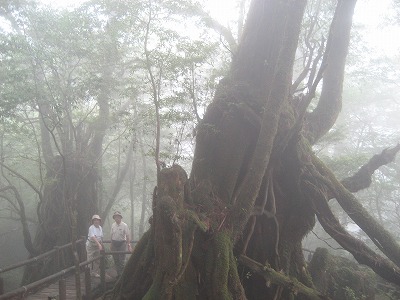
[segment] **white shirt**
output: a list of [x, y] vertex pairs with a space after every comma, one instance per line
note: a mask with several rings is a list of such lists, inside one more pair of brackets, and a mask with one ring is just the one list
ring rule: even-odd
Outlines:
[[130, 242], [130, 232], [128, 227], [127, 224], [121, 221], [119, 225], [115, 222], [112, 224], [111, 229], [111, 240], [118, 241], [125, 241], [129, 240]]
[[88, 237], [89, 240], [93, 240], [90, 238], [95, 237], [100, 243], [103, 239], [103, 231], [101, 226], [97, 227], [93, 225], [92, 224], [89, 228]]

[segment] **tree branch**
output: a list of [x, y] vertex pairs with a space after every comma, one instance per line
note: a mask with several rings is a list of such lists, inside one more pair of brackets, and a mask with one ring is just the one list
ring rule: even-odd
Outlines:
[[[144, 43], [144, 52], [146, 60], [145, 60], [147, 72], [149, 76], [151, 84], [152, 92], [152, 98], [155, 110], [156, 120], [156, 131], [155, 160], [157, 171], [157, 182], [159, 177], [161, 169], [160, 162], [160, 136], [161, 132], [160, 107], [160, 80], [157, 85], [155, 77], [153, 71], [152, 72], [151, 58], [150, 56], [151, 52], [148, 48], [148, 45], [150, 37], [150, 27], [153, 20], [151, 1], [149, 1], [149, 15], [148, 20], [146, 24], [146, 29]], [[161, 70], [159, 75], [161, 78]], [[160, 183], [158, 181], [157, 185]]]
[[127, 154], [126, 155], [126, 159], [124, 164], [120, 172], [118, 173], [112, 195], [107, 203], [106, 207], [102, 213], [102, 217], [105, 219], [112, 207], [115, 202], [117, 196], [121, 189], [122, 184], [130, 167], [133, 155], [133, 150], [135, 141], [133, 136], [132, 135], [132, 139], [129, 145]]
[[280, 286], [292, 291], [294, 295], [295, 294], [299, 293], [305, 296], [310, 300], [314, 300], [329, 299], [328, 297], [315, 290], [304, 285], [295, 279], [290, 278], [268, 266], [262, 264], [244, 255], [240, 255], [238, 259], [239, 263], [247, 267], [257, 274], [262, 276], [266, 281], [267, 285], [272, 283]]
[[371, 239], [378, 248], [391, 260], [398, 266], [400, 266], [400, 248], [397, 242], [387, 230], [372, 216], [368, 212], [358, 201], [351, 192], [346, 189], [337, 179], [333, 173], [313, 154], [313, 163], [318, 171], [311, 171], [313, 176], [321, 180], [323, 184], [327, 186], [330, 191], [335, 197], [340, 205], [349, 216]]
[[217, 32], [228, 42], [230, 48], [230, 52], [235, 53], [237, 49], [237, 43], [235, 39], [232, 34], [231, 30], [220, 23], [209, 15], [209, 13], [205, 11], [202, 7], [196, 7], [195, 10], [195, 14], [200, 17], [206, 26], [211, 28], [215, 30]]
[[[350, 252], [359, 263], [369, 266], [375, 272], [383, 278], [398, 285], [400, 284], [400, 269], [390, 261], [377, 254], [368, 247], [365, 243], [349, 234], [346, 229], [342, 227], [340, 223], [331, 211], [327, 201], [326, 191], [323, 187], [319, 187], [315, 184], [314, 173], [308, 177], [304, 175], [301, 179], [301, 185], [304, 193], [311, 202], [311, 204], [317, 215], [318, 219], [325, 231], [341, 245], [345, 249]], [[308, 167], [308, 171], [311, 171], [312, 167]]]
[[25, 247], [32, 256], [38, 254], [38, 250], [34, 247], [29, 229], [29, 224], [28, 226], [25, 210], [25, 206], [20, 194], [19, 193], [15, 186], [10, 185], [0, 189], [0, 193], [8, 190], [12, 190], [18, 203], [19, 207], [18, 213], [19, 213], [22, 226], [23, 230], [24, 242]]
[[387, 148], [383, 150], [380, 154], [376, 154], [352, 176], [346, 178], [341, 181], [342, 185], [348, 190], [353, 193], [369, 187], [372, 181], [371, 177], [376, 170], [383, 165], [385, 165], [391, 162], [395, 159], [396, 155], [400, 150], [400, 143], [395, 146], [395, 147], [391, 148]]
[[321, 95], [317, 106], [312, 113], [307, 114], [306, 124], [307, 134], [311, 144], [315, 143], [319, 139], [328, 132], [335, 122], [338, 116], [342, 106], [342, 98], [343, 82], [345, 66], [350, 40], [350, 34], [352, 23], [352, 18], [354, 11], [356, 0], [340, 0], [337, 6], [327, 42], [327, 47], [328, 51], [325, 53], [327, 65], [324, 74]]
[[19, 178], [23, 181], [30, 187], [35, 191], [38, 196], [41, 202], [42, 200], [42, 194], [39, 189], [36, 188], [28, 179], [18, 172], [12, 169], [6, 165], [2, 162], [0, 160], [0, 166], [1, 166], [6, 169], [13, 174]]
[[[315, 75], [317, 66], [323, 56], [325, 45], [324, 38], [321, 43], [312, 41], [313, 37], [314, 29], [317, 23], [317, 16], [319, 12], [319, 4], [315, 16], [310, 17], [312, 23], [308, 26], [308, 30], [305, 36], [304, 42], [307, 48], [308, 52], [308, 57], [304, 58], [305, 63], [303, 71], [299, 75], [292, 85], [292, 93], [297, 89], [300, 84], [306, 77], [310, 73], [308, 82], [307, 87], [310, 87], [310, 82], [311, 84], [314, 80]], [[314, 59], [314, 52], [318, 45], [319, 43], [318, 51], [316, 56]]]

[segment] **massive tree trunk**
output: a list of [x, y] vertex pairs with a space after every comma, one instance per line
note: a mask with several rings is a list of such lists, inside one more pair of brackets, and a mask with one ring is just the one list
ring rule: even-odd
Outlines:
[[[53, 169], [47, 175], [48, 183], [45, 187], [43, 193], [43, 201], [38, 209], [41, 221], [39, 225], [34, 239], [35, 255], [54, 249], [54, 247], [66, 244], [79, 237], [87, 235], [88, 222], [91, 214], [96, 211], [97, 203], [97, 191], [96, 187], [98, 179], [97, 170], [86, 161], [75, 157], [70, 157], [63, 159], [59, 156], [54, 158]], [[23, 280], [24, 284], [35, 281], [48, 275], [52, 274], [63, 267], [71, 266], [73, 260], [70, 250], [61, 257], [61, 261], [56, 261], [54, 255], [47, 259], [31, 265], [25, 269]]]
[[[310, 145], [324, 135], [334, 123], [340, 109], [343, 76], [355, 0], [339, 1], [334, 17], [322, 66], [324, 84], [319, 106], [311, 113], [305, 113], [316, 89], [299, 101], [291, 93], [292, 71], [306, 0], [252, 0], [246, 26], [228, 75], [220, 83], [215, 96], [197, 130], [196, 148], [190, 177], [178, 166], [162, 170], [154, 194], [151, 228], [139, 242], [120, 279], [108, 296], [114, 299], [324, 299], [315, 289], [306, 268], [301, 248], [301, 241], [314, 225], [316, 214], [328, 233], [353, 254], [357, 260], [370, 266], [384, 278], [399, 284], [399, 267], [376, 254], [346, 232], [335, 218], [327, 204], [333, 194], [352, 216], [358, 207], [342, 185], [313, 154]], [[377, 240], [383, 252], [397, 264], [398, 248], [390, 241], [384, 242], [387, 232], [383, 230]], [[368, 214], [361, 210], [357, 216], [368, 227]]]
[[[97, 187], [99, 179], [97, 164], [101, 152], [97, 147], [93, 148], [93, 144], [87, 144], [82, 147], [87, 151], [80, 151], [76, 148], [71, 152], [59, 151], [59, 155], [53, 155], [46, 160], [46, 179], [42, 194], [43, 194], [42, 201], [39, 205], [38, 210], [39, 225], [33, 243], [35, 249], [35, 253], [31, 253], [31, 257], [50, 250], [57, 246], [64, 245], [81, 237], [87, 235], [90, 218], [97, 210], [98, 205], [97, 200]], [[32, 282], [53, 273], [58, 268], [64, 266], [70, 266], [73, 260], [70, 252], [63, 256], [60, 262], [54, 261], [54, 257], [44, 261], [40, 261], [36, 264], [33, 264], [26, 268], [23, 279], [23, 283], [27, 283]], [[48, 134], [47, 128], [42, 135]], [[77, 144], [74, 140], [71, 144]], [[43, 146], [50, 148], [48, 144]]]

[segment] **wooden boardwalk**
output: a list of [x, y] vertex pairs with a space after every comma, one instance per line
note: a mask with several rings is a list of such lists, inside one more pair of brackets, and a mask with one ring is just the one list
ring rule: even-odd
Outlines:
[[[42, 299], [76, 299], [76, 291], [74, 271], [76, 270], [75, 266], [71, 266], [58, 271], [46, 277], [4, 293], [4, 281], [1, 275], [6, 272], [31, 264], [48, 257], [52, 257], [59, 266], [60, 259], [65, 251], [71, 249], [73, 242], [64, 245], [55, 247], [48, 251], [37, 256], [0, 269], [0, 300], [10, 300], [27, 299], [31, 300]], [[80, 260], [79, 267], [87, 272], [89, 271], [88, 266], [94, 262], [100, 260], [100, 268], [106, 275], [105, 282], [102, 283], [100, 278], [93, 277], [87, 278], [87, 284], [91, 286], [89, 293], [92, 299], [95, 299], [96, 295], [100, 295], [105, 291], [112, 288], [116, 281], [116, 272], [114, 268], [107, 265], [107, 258], [114, 254], [126, 254], [130, 255], [132, 251], [101, 251], [99, 256], [86, 261], [86, 255]], [[83, 297], [86, 293], [85, 273], [83, 271], [80, 276], [81, 292], [82, 298], [86, 300], [88, 296]], [[86, 236], [74, 242], [76, 246], [79, 244], [82, 249], [81, 253], [85, 253], [84, 245], [85, 247]], [[74, 274], [69, 276], [66, 274]]]
[[[29, 294], [17, 299], [39, 300], [58, 299], [59, 291], [59, 283], [58, 281], [48, 286], [33, 294]], [[65, 278], [66, 280], [66, 299], [71, 300], [77, 299], [76, 298], [75, 276], [72, 275]], [[116, 271], [109, 269], [106, 273], [106, 282], [110, 282], [115, 280]], [[81, 288], [81, 294], [82, 296], [86, 294], [85, 289], [85, 275], [83, 271], [80, 276]], [[91, 277], [91, 284], [92, 290], [100, 285], [100, 278]]]

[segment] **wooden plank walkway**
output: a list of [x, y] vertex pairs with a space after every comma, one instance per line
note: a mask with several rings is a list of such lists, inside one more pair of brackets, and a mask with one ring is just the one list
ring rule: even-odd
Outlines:
[[[58, 299], [59, 291], [59, 285], [58, 281], [42, 289], [34, 294], [29, 294], [23, 297], [18, 299], [37, 300]], [[76, 299], [75, 276], [71, 275], [66, 278], [66, 300], [72, 300]], [[116, 272], [110, 269], [106, 271], [106, 282], [115, 281]], [[83, 271], [80, 276], [81, 288], [81, 295], [85, 295], [85, 275]], [[92, 291], [96, 287], [100, 285], [100, 278], [91, 277], [91, 283]]]

